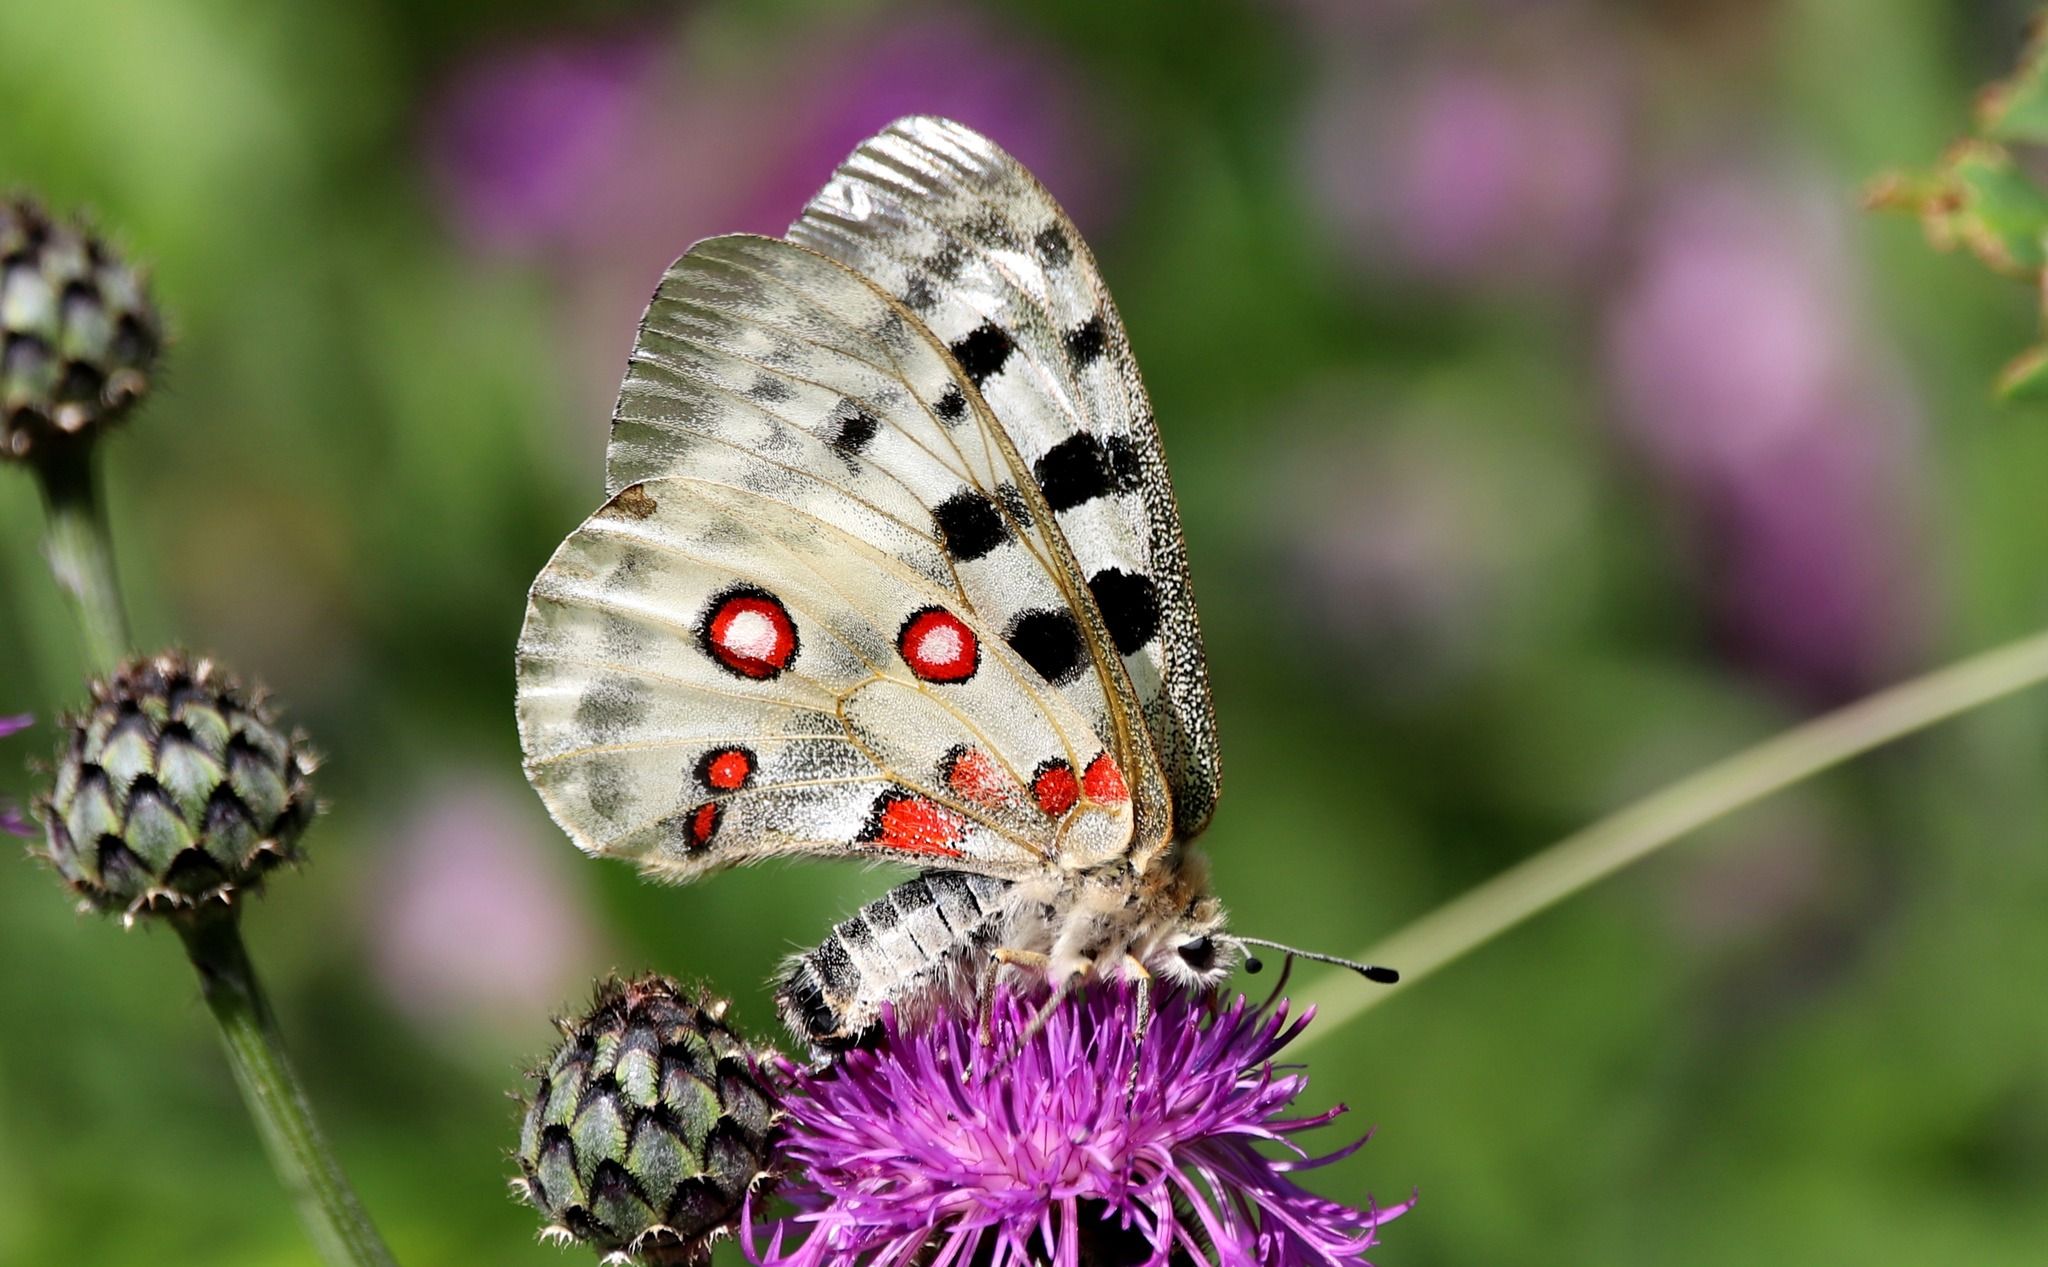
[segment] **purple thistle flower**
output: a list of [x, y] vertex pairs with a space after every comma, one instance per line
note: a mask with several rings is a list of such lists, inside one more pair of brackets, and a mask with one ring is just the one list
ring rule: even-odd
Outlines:
[[[1041, 1033], [1017, 1050], [1039, 1000], [1003, 991], [995, 1002], [993, 1046], [980, 1046], [975, 1018], [948, 1009], [920, 1027], [886, 1016], [881, 1042], [819, 1071], [793, 1070], [784, 1103], [787, 1137], [779, 1164], [797, 1214], [772, 1223], [764, 1250], [750, 1222], [746, 1250], [757, 1267], [1001, 1267], [1192, 1263], [1226, 1267], [1361, 1263], [1380, 1226], [1412, 1205], [1358, 1209], [1316, 1196], [1294, 1183], [1289, 1174], [1348, 1157], [1366, 1141], [1313, 1158], [1290, 1137], [1334, 1120], [1345, 1108], [1297, 1118], [1285, 1113], [1308, 1079], [1270, 1063], [1311, 1019], [1248, 1006], [1242, 996], [1221, 1009], [1176, 991], [1164, 992], [1141, 1046], [1136, 1040], [1131, 989], [1095, 989], [1056, 1008]], [[969, 1073], [1014, 1050], [1016, 1054], [994, 1077]], [[1255, 1147], [1262, 1140], [1293, 1155], [1272, 1159]], [[1135, 1059], [1136, 1091], [1125, 1098]]]
[[[22, 812], [19, 806], [9, 802], [0, 802], [0, 833], [27, 838], [35, 836], [37, 832], [34, 826]], [[0, 716], [0, 740], [27, 729], [34, 724], [33, 715], [24, 714], [12, 716]]]

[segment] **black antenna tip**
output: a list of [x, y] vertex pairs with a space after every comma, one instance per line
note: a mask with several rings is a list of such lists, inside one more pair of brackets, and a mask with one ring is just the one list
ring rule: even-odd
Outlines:
[[1263, 969], [1263, 963], [1257, 956], [1247, 954], [1244, 963], [1244, 969], [1249, 974], [1259, 974]]
[[1390, 968], [1375, 966], [1370, 966], [1364, 969], [1364, 974], [1367, 979], [1380, 984], [1396, 984], [1401, 979], [1397, 970]]

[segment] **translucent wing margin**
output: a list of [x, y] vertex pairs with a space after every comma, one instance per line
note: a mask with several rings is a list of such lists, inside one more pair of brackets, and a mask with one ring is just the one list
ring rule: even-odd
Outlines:
[[979, 389], [1020, 453], [1064, 532], [1138, 698], [1174, 803], [1176, 838], [1192, 838], [1207, 824], [1219, 793], [1220, 765], [1203, 645], [1188, 578], [1185, 547], [1158, 429], [1119, 317], [1090, 252], [1056, 201], [1015, 159], [973, 130], [941, 118], [903, 118], [856, 150], [788, 232], [790, 239], [844, 262], [900, 300], [933, 330]]

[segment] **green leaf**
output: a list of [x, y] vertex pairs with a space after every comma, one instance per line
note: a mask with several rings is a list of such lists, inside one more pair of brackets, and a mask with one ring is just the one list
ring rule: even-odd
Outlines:
[[2019, 64], [2011, 76], [1986, 88], [1979, 99], [1977, 107], [1978, 128], [1983, 135], [2000, 140], [2029, 143], [2048, 143], [2048, 39], [2048, 27], [2037, 25]]
[[1996, 272], [2032, 279], [2048, 260], [2043, 251], [2044, 234], [2048, 234], [2048, 194], [2016, 165], [2009, 150], [1993, 142], [1971, 139], [1956, 144], [1933, 174], [1927, 176], [1891, 175], [1873, 186], [1866, 200], [1874, 208], [1912, 211], [1920, 216], [1930, 242], [1941, 251], [1964, 247]]

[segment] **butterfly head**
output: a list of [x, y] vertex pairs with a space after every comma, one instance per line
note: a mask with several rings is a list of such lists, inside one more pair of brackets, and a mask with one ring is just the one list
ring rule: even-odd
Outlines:
[[1162, 950], [1148, 966], [1156, 973], [1177, 985], [1189, 988], [1206, 988], [1216, 986], [1233, 972], [1241, 953], [1241, 946], [1235, 938], [1224, 932], [1225, 912], [1215, 898], [1203, 897], [1188, 904], [1173, 921], [1163, 941]]

